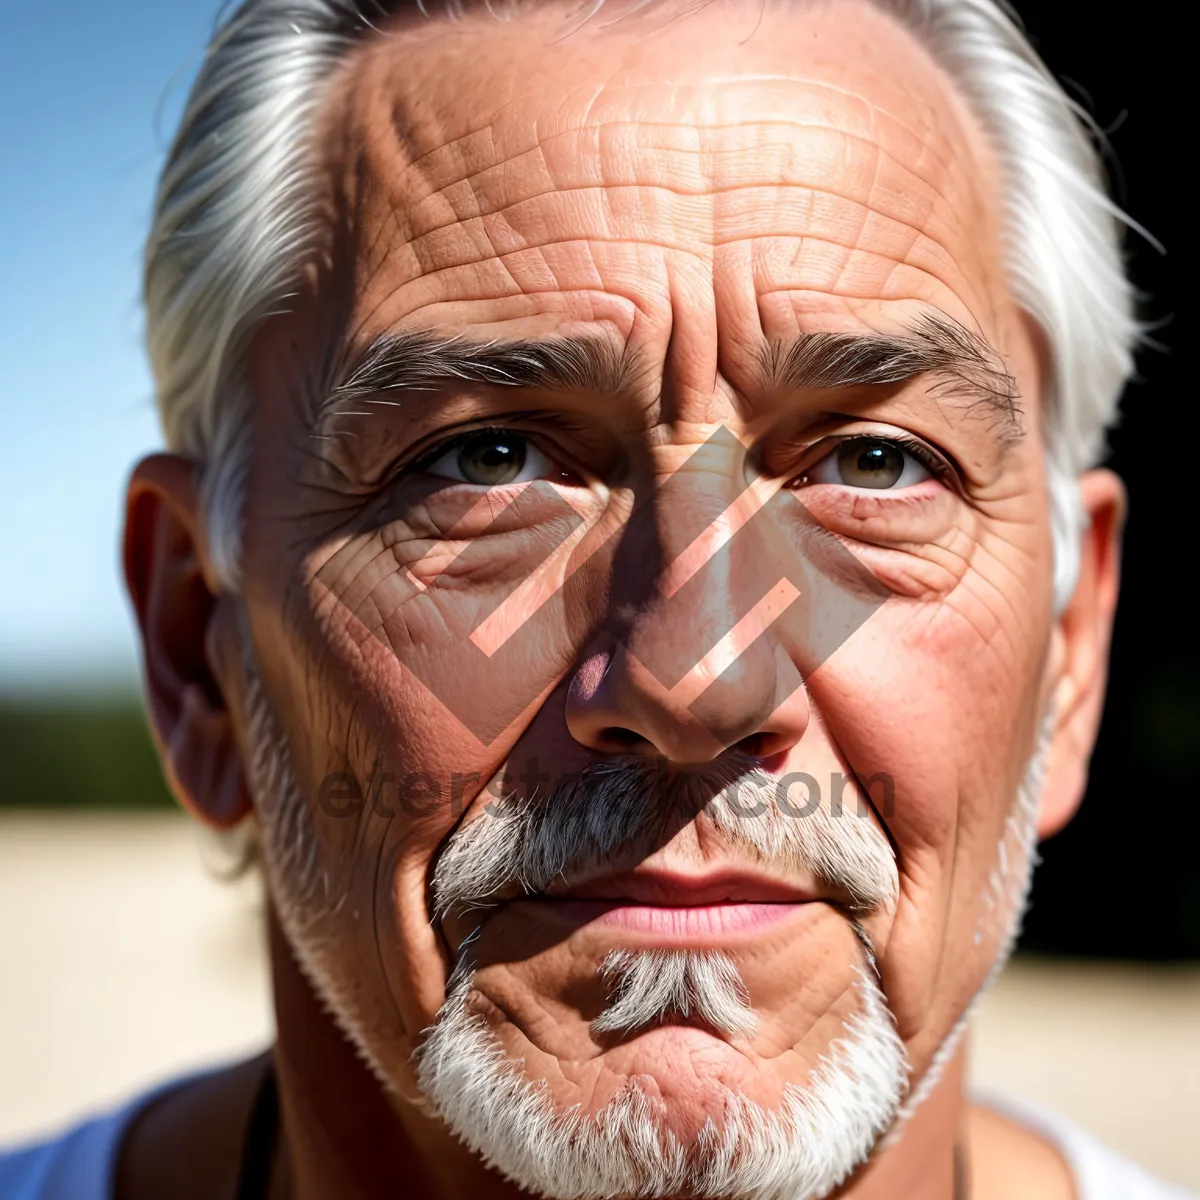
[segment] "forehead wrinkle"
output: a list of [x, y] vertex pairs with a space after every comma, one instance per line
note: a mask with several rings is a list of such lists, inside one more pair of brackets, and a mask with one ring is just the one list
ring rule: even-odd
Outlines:
[[[594, 119], [547, 130], [543, 121], [531, 121], [518, 144], [499, 147], [494, 137], [500, 117], [495, 115], [486, 130], [487, 153], [468, 156], [461, 151], [464, 143], [479, 136], [478, 131], [452, 138], [413, 163], [400, 154], [399, 171], [393, 158], [383, 175], [393, 181], [389, 190], [404, 197], [405, 206], [415, 214], [429, 201], [445, 195], [456, 185], [467, 185], [467, 191], [498, 175], [511, 172], [523, 157], [540, 156], [548, 176], [555, 175], [550, 160], [559, 144], [570, 139], [572, 155], [566, 161], [574, 171], [598, 160], [606, 150], [642, 156], [642, 166], [653, 153], [700, 156], [710, 163], [725, 154], [762, 152], [763, 146], [740, 144], [730, 135], [742, 130], [800, 129], [816, 136], [843, 138], [867, 147], [873, 155], [885, 154], [897, 168], [939, 195], [959, 187], [949, 188], [962, 156], [942, 155], [928, 139], [912, 143], [902, 161], [901, 148], [891, 146], [874, 125], [862, 130], [847, 128], [846, 121], [803, 119], [794, 112], [764, 113], [761, 104], [751, 120], [716, 119], [690, 120], [678, 115], [673, 119], [622, 116], [602, 121]], [[613, 136], [626, 128], [650, 135], [630, 144], [617, 144]], [[942, 175], [936, 182], [917, 168], [931, 159]], [[626, 172], [626, 179], [594, 176], [595, 183], [635, 182]], [[611, 157], [605, 161], [606, 171], [620, 170], [621, 163]], [[711, 146], [714, 136], [734, 143], [728, 147]], [[433, 160], [444, 155], [451, 160], [439, 166]], [[704, 181], [688, 190], [703, 190], [710, 181]], [[794, 155], [802, 148], [794, 144], [787, 147]], [[675, 133], [674, 145], [667, 135]]]
[[[867, 249], [863, 236], [872, 222], [902, 231], [907, 239], [898, 260], [917, 265], [911, 257], [919, 243], [936, 259], [945, 258], [952, 262], [939, 235], [931, 234], [928, 222], [921, 225], [892, 216], [874, 204], [836, 189], [785, 183], [730, 185], [701, 193], [681, 192], [659, 184], [559, 187], [473, 216], [461, 218], [414, 236], [390, 249], [389, 253], [411, 251], [420, 275], [429, 270], [465, 265], [493, 256], [503, 256], [572, 240], [617, 240], [608, 235], [580, 229], [573, 238], [554, 237], [542, 242], [532, 241], [520, 232], [521, 216], [528, 214], [544, 227], [547, 217], [559, 216], [554, 201], [574, 194], [592, 194], [586, 198], [605, 211], [592, 213], [597, 224], [614, 214], [612, 201], [624, 194], [635, 200], [660, 193], [669, 204], [673, 198], [679, 201], [671, 215], [674, 225], [682, 218], [712, 218], [713, 229], [736, 221], [765, 222], [780, 218], [779, 210], [793, 197], [799, 197], [809, 220], [823, 220], [829, 225], [839, 225], [836, 203], [828, 213], [814, 213], [823, 199], [853, 207], [857, 223], [852, 240], [844, 240], [811, 223], [802, 233], [796, 228], [740, 229], [724, 234], [711, 233], [705, 250], [761, 238], [804, 238], [855, 250]], [[456, 251], [462, 244], [453, 238], [456, 232], [466, 233], [474, 244], [479, 257], [459, 257], [449, 262], [435, 253], [440, 245]], [[698, 247], [659, 238], [653, 240], [663, 248], [687, 252]], [[716, 212], [689, 201], [714, 200]], [[566, 215], [577, 218], [578, 209], [571, 209]]]
[[[658, 61], [616, 48], [616, 72], [602, 56], [578, 56], [582, 81], [572, 95], [573, 72], [538, 60], [560, 50], [539, 46], [514, 23], [507, 32], [488, 22], [478, 60], [458, 43], [427, 37], [418, 54], [399, 45], [366, 44], [373, 69], [357, 74], [357, 102], [348, 114], [365, 140], [376, 207], [362, 233], [378, 250], [357, 264], [376, 283], [359, 300], [382, 319], [362, 319], [362, 329], [407, 323], [442, 305], [456, 328], [473, 302], [504, 304], [495, 312], [549, 315], [591, 291], [627, 301], [641, 313], [669, 298], [646, 274], [666, 273], [665, 254], [697, 254], [697, 247], [669, 236], [682, 222], [694, 225], [703, 259], [737, 241], [749, 243], [755, 262], [775, 260], [766, 276], [755, 275], [754, 294], [811, 289], [847, 300], [935, 299], [945, 287], [970, 309], [988, 272], [974, 269], [985, 240], [964, 236], [963, 219], [986, 207], [976, 190], [974, 145], [952, 86], [927, 83], [918, 71], [854, 87], [856, 66], [835, 62], [833, 79], [763, 69], [644, 79], [637, 72], [657, 73]], [[565, 228], [552, 209], [577, 197], [556, 159], [580, 141], [615, 154], [623, 169], [626, 131], [635, 140], [632, 151], [675, 182], [629, 185], [630, 193], [713, 200], [721, 207], [721, 221], [684, 216], [681, 209], [648, 223], [656, 237], [611, 237], [613, 199], [625, 206], [609, 173], [588, 227]], [[772, 182], [756, 192], [749, 185], [696, 189], [686, 182], [699, 166], [715, 177], [739, 166], [739, 158], [805, 158], [803, 140], [771, 137], [784, 129], [831, 136], [869, 148], [876, 160], [862, 189], [847, 189], [826, 178], [824, 189]], [[776, 122], [730, 119], [748, 96], [785, 114]], [[630, 120], [625, 110], [652, 93], [661, 100], [644, 120]], [[739, 207], [754, 215], [758, 225], [750, 237], [729, 233], [728, 224], [744, 219]], [[825, 124], [795, 118], [796, 105], [829, 118]], [[663, 111], [700, 122], [688, 127], [654, 118]], [[797, 207], [815, 215], [827, 228], [788, 215]], [[790, 256], [804, 275], [790, 280], [782, 273]], [[529, 79], [551, 78], [555, 87], [538, 92]], [[520, 299], [554, 295], [523, 308]], [[743, 144], [757, 129], [759, 145]], [[792, 249], [770, 249], [786, 239]], [[590, 115], [581, 126], [579, 105]]]
[[[642, 192], [657, 202], [656, 192], [668, 203], [679, 200], [670, 214], [676, 220], [714, 215], [708, 206], [686, 202], [720, 199], [721, 215], [728, 220], [768, 220], [772, 214], [764, 212], [764, 201], [789, 199], [789, 193], [810, 201], [806, 206], [811, 212], [813, 199], [839, 201], [852, 208], [860, 220], [855, 239], [849, 243], [815, 229], [738, 230], [719, 236], [714, 233], [708, 240], [709, 248], [760, 237], [811, 238], [852, 248], [863, 248], [861, 234], [865, 223], [873, 217], [910, 237], [909, 248], [921, 239], [941, 249], [941, 242], [924, 227], [890, 217], [871, 204], [831, 189], [791, 184], [760, 185], [752, 184], [716, 189], [704, 195], [681, 194], [660, 186], [584, 187], [558, 189], [440, 227], [404, 241], [388, 251], [411, 250], [422, 271], [431, 266], [446, 267], [471, 263], [472, 257], [449, 262], [426, 252], [444, 246], [458, 246], [449, 239], [452, 232], [485, 233], [484, 256], [503, 255], [567, 240], [610, 240], [610, 234], [581, 229], [566, 237], [552, 237], [543, 242], [526, 240], [517, 228], [523, 215], [545, 219], [563, 215], [552, 206], [555, 199], [576, 193], [593, 208], [592, 219], [613, 215], [612, 198], [626, 191], [633, 200]], [[664, 248], [686, 251], [697, 247], [654, 238]], [[496, 235], [507, 232], [512, 240], [508, 247], [497, 244]], [[740, 210], [732, 201], [744, 197], [746, 205]], [[578, 208], [570, 208], [566, 215], [578, 216]]]
[[[520, 12], [521, 20], [499, 25], [480, 14], [414, 31], [398, 24], [393, 37], [372, 39], [362, 47], [369, 75], [378, 76], [377, 102], [370, 104], [369, 88], [360, 89], [368, 108], [388, 108], [383, 124], [391, 127], [407, 177], [402, 183], [412, 204], [422, 200], [422, 186], [436, 193], [442, 185], [431, 160], [449, 156], [448, 167], [461, 176], [477, 142], [484, 166], [496, 161], [501, 141], [523, 140], [503, 148], [505, 158], [546, 136], [546, 125], [582, 104], [588, 125], [604, 125], [612, 111], [647, 89], [670, 94], [674, 113], [682, 117], [698, 109], [704, 125], [733, 106], [732, 93], [752, 87], [755, 115], [762, 114], [762, 84], [837, 99], [841, 124], [860, 122], [878, 143], [878, 124], [886, 123], [914, 145], [919, 160], [932, 155], [944, 166], [962, 156], [947, 150], [953, 142], [967, 142], [944, 101], [954, 90], [930, 59], [928, 76], [940, 78], [940, 90], [879, 71], [871, 84], [902, 100], [917, 122], [900, 117], [894, 108], [829, 78], [817, 79], [760, 67], [731, 72], [719, 69], [720, 57], [731, 49], [716, 52], [714, 67], [698, 77], [664, 74], [651, 81], [637, 78], [637, 71], [661, 70], [654, 46], [645, 38], [599, 40], [585, 35], [563, 43], [539, 43], [548, 31], [537, 12]], [[430, 148], [422, 132], [442, 134], [447, 113], [478, 99], [487, 105], [487, 119]], [[544, 91], [535, 87], [513, 98], [505, 94], [520, 84], [506, 60], [524, 55], [536, 80], [554, 79], [556, 104], [547, 113]], [[782, 42], [799, 41], [805, 19], [819, 28], [826, 14], [814, 10], [770, 14], [783, 22]], [[574, 96], [553, 72], [560, 62], [574, 63], [585, 78], [599, 71], [599, 58], [606, 71], [600, 84], [578, 84]], [[669, 41], [666, 56], [691, 42], [701, 49], [694, 57], [701, 72], [714, 56], [698, 31]], [[929, 58], [903, 24], [871, 9], [871, 20], [885, 19], [894, 38]], [[463, 63], [470, 71], [440, 110], [434, 97], [447, 76], [462, 76]], [[846, 4], [840, 12], [862, 31], [860, 6]], [[398, 86], [395, 60], [406, 52], [408, 58]], [[751, 59], [762, 47], [758, 42], [739, 56]], [[795, 112], [790, 98], [785, 111]]]
[[[713, 252], [731, 244], [755, 245], [780, 240], [803, 248], [810, 271], [820, 265], [813, 248], [826, 245], [844, 253], [838, 275], [832, 282], [824, 281], [831, 294], [839, 297], [865, 299], [901, 299], [901, 294], [890, 286], [896, 268], [907, 267], [938, 283], [969, 309], [976, 289], [960, 270], [956, 279], [943, 271], [941, 262], [919, 263], [912, 260], [912, 247], [921, 239], [911, 239], [899, 260], [887, 251], [867, 249], [858, 242], [839, 242], [829, 237], [798, 233], [711, 238], [706, 246], [668, 240], [663, 236], [618, 237], [580, 231], [569, 237], [555, 237], [543, 242], [528, 242], [505, 252], [491, 244], [471, 257], [460, 256], [454, 261], [422, 260], [414, 247], [407, 243], [390, 247], [387, 257], [412, 252], [416, 269], [376, 302], [376, 311], [386, 304], [400, 304], [403, 296], [433, 291], [438, 302], [454, 301], [457, 279], [467, 279], [471, 299], [567, 291], [557, 279], [541, 284], [520, 270], [522, 256], [535, 255], [545, 264], [547, 249], [586, 245], [593, 263], [592, 246], [629, 247], [632, 251], [652, 249], [693, 258], [710, 266]], [[875, 292], [856, 292], [851, 284], [870, 269], [880, 278]], [[492, 264], [503, 272], [489, 281], [468, 274]], [[759, 287], [756, 292], [760, 298], [779, 290], [795, 290], [803, 285], [798, 278], [782, 288]], [[843, 282], [854, 266], [850, 284]]]
[[[568, 241], [613, 241], [614, 217], [634, 215], [644, 227], [646, 214], [633, 208], [614, 212], [613, 202], [624, 194], [642, 206], [661, 203], [653, 195], [680, 201], [666, 215], [668, 225], [678, 228], [690, 215], [692, 226], [713, 228], [716, 212], [689, 212], [687, 204], [720, 198], [720, 217], [766, 219], [769, 208], [748, 198], [741, 207], [731, 201], [757, 191], [766, 194], [777, 209], [787, 192], [846, 204], [858, 209], [854, 241], [846, 241], [809, 225], [801, 234], [797, 229], [755, 230], [752, 236], [798, 236], [820, 240], [855, 250], [872, 249], [863, 245], [865, 230], [882, 222], [904, 230], [907, 239], [898, 260], [928, 269], [913, 257], [919, 243], [944, 265], [955, 265], [954, 255], [947, 254], [944, 239], [959, 232], [958, 228], [933, 231], [933, 213], [945, 209], [953, 226], [960, 225], [944, 197], [936, 193], [919, 202], [923, 207], [921, 224], [888, 211], [877, 198], [880, 190], [896, 196], [896, 186], [880, 187], [878, 160], [866, 199], [835, 188], [783, 182], [764, 185], [744, 184], [710, 188], [705, 194], [656, 183], [577, 185], [552, 184], [512, 202], [490, 207], [475, 202], [476, 216], [454, 215], [447, 221], [388, 246], [384, 259], [408, 255], [410, 279], [523, 251], [541, 249]], [[573, 196], [581, 196], [592, 209], [591, 228], [576, 227], [569, 236], [556, 235], [536, 241], [517, 227], [531, 223], [544, 228], [556, 218], [561, 229], [582, 215]], [[664, 249], [692, 252], [696, 247], [659, 237], [652, 240]], [[742, 231], [709, 239], [709, 248], [748, 236]], [[939, 268], [929, 270], [945, 287], [958, 288]], [[817, 207], [810, 200], [804, 215], [810, 218]], [[471, 249], [465, 249], [463, 234]]]
[[[490, 216], [531, 200], [576, 190], [633, 188], [660, 189], [686, 198], [719, 195], [750, 187], [793, 187], [810, 189], [866, 206], [899, 223], [918, 228], [908, 214], [873, 203], [869, 194], [866, 199], [808, 179], [790, 179], [769, 162], [756, 165], [763, 179], [739, 183], [699, 180], [690, 187], [678, 182], [637, 178], [608, 178], [580, 183], [570, 183], [554, 178], [549, 164], [545, 163], [545, 142], [513, 158], [496, 163], [472, 175], [449, 183], [415, 202], [405, 201], [407, 233], [414, 241], [470, 219]], [[931, 179], [913, 172], [886, 150], [867, 140], [844, 132], [798, 122], [776, 122], [767, 127], [754, 123], [703, 131], [718, 133], [730, 128], [788, 128], [828, 133], [859, 143], [874, 157], [884, 159], [922, 185], [922, 197], [891, 190], [892, 199], [902, 200], [909, 209], [920, 208], [927, 219], [939, 202], [951, 205], [945, 190]], [[685, 159], [696, 159], [715, 166], [725, 159], [732, 163], [769, 150], [775, 158], [797, 158], [799, 145], [778, 141], [751, 146], [709, 147], [640, 147]], [[513, 195], [504, 188], [521, 158], [541, 158], [549, 177], [530, 184]], [[437, 201], [445, 201], [451, 212], [448, 220], [421, 223], [418, 219], [424, 208], [435, 208], [441, 214], [447, 209]], [[734, 172], [717, 169], [708, 174], [728, 179]], [[499, 193], [491, 207], [481, 202], [481, 197]], [[646, 128], [645, 123], [625, 122], [626, 126]], [[497, 178], [500, 185], [488, 191], [493, 178]], [[877, 164], [873, 184], [878, 181], [879, 169]]]
[[[380, 118], [371, 122], [377, 136], [372, 139], [386, 151], [388, 141], [397, 152], [389, 156], [384, 173], [404, 195], [404, 207], [414, 213], [424, 200], [443, 191], [449, 185], [494, 168], [499, 159], [509, 163], [522, 152], [543, 152], [563, 131], [560, 121], [566, 119], [578, 128], [578, 112], [562, 117], [569, 100], [559, 98], [548, 114], [542, 96], [504, 101], [493, 107], [486, 121], [447, 139], [446, 118], [460, 102], [457, 94], [450, 104], [432, 108], [428, 93], [436, 91], [446, 71], [434, 72], [436, 65], [456, 66], [453, 50], [433, 44], [422, 72], [406, 74], [403, 93], [397, 96], [393, 79], [382, 90], [391, 101], [372, 100], [368, 88], [361, 88], [365, 104], [358, 112], [368, 119], [371, 109], [387, 108]], [[922, 111], [932, 114], [925, 130], [918, 132], [857, 92], [826, 82], [760, 71], [717, 76], [686, 84], [688, 93], [704, 97], [701, 125], [719, 124], [713, 108], [732, 109], [727, 93], [743, 87], [759, 87], [757, 80], [767, 80], [811, 93], [827, 93], [839, 97], [838, 125], [847, 133], [857, 132], [847, 125], [862, 124], [862, 135], [880, 144], [880, 121], [902, 129], [919, 163], [932, 157], [943, 167], [963, 156], [950, 152], [944, 114], [926, 100], [916, 97]], [[613, 109], [612, 85], [601, 84], [598, 91], [607, 97], [598, 103], [596, 90], [586, 95], [586, 125], [603, 127], [609, 122], [603, 111]], [[673, 86], [672, 81], [635, 82], [622, 84], [622, 94]], [[763, 96], [753, 95], [756, 121], [761, 122], [771, 114], [763, 113]], [[779, 119], [791, 119], [795, 104], [780, 106]], [[678, 116], [684, 117], [697, 105], [675, 105]], [[858, 120], [847, 121], [847, 107], [853, 107]], [[527, 40], [517, 46], [518, 51], [530, 51]], [[436, 146], [427, 146], [432, 134], [440, 139]], [[714, 105], [714, 88], [719, 93], [720, 105]], [[494, 25], [487, 31], [489, 38], [497, 36]], [[376, 46], [376, 59], [386, 62]], [[480, 51], [496, 50], [490, 43]]]
[[[529, 289], [528, 279], [520, 282], [513, 274], [518, 264], [503, 256], [522, 251], [546, 251], [569, 240], [582, 243], [612, 239], [593, 231], [578, 230], [573, 237], [530, 238], [521, 236], [515, 226], [529, 215], [542, 222], [547, 214], [530, 201], [541, 199], [551, 204], [577, 189], [551, 178], [543, 147], [541, 143], [532, 151], [539, 156], [543, 170], [533, 184], [517, 189], [526, 196], [516, 204], [488, 204], [478, 195], [481, 178], [503, 176], [506, 188], [514, 177], [512, 160], [497, 164], [493, 159], [486, 170], [461, 181], [469, 194], [466, 200], [440, 193], [421, 202], [390, 187], [388, 210], [393, 219], [384, 225], [415, 236], [388, 241], [382, 260], [376, 259], [375, 267], [397, 263], [396, 255], [410, 258], [409, 277], [426, 276], [432, 284], [440, 272], [444, 281], [453, 279], [455, 269], [494, 259], [501, 274], [483, 283], [487, 295], [516, 295]], [[862, 206], [852, 241], [839, 240], [844, 249], [860, 250], [866, 231], [883, 219], [906, 227], [910, 232], [900, 251], [901, 261], [922, 266], [914, 257], [914, 247], [923, 243], [936, 259], [945, 258], [953, 271], [956, 263], [954, 256], [946, 253], [945, 238], [965, 242], [968, 253], [975, 249], [971, 240], [958, 237], [961, 222], [950, 199], [938, 191], [928, 175], [915, 176], [886, 149], [881, 152], [909, 177], [906, 182], [881, 185], [879, 156], [873, 157], [874, 170], [867, 199], [829, 186], [808, 189], [817, 197]], [[455, 254], [448, 263], [444, 255], [424, 253], [426, 244], [432, 244], [438, 233], [458, 241], [449, 247]], [[725, 202], [722, 214], [729, 216], [735, 208], [727, 202], [737, 195], [748, 195], [744, 184], [732, 188], [709, 190], [710, 197], [720, 195]], [[692, 151], [690, 156], [705, 155], [710, 163], [723, 157], [753, 152], [738, 147]], [[606, 194], [593, 187], [604, 203], [603, 225], [609, 225], [610, 201], [619, 190], [608, 179]], [[952, 281], [939, 266], [932, 269], [933, 277], [942, 285], [958, 292], [963, 281]], [[433, 212], [429, 223], [420, 221], [420, 210], [429, 208], [432, 200], [440, 203], [441, 222]], [[692, 189], [672, 189], [670, 184], [661, 186], [665, 194], [704, 199]], [[660, 185], [640, 183], [630, 185], [629, 192], [642, 194]], [[662, 249], [693, 250], [659, 238], [657, 242]], [[913, 179], [929, 190], [924, 197], [914, 196]], [[801, 148], [790, 144], [784, 148], [788, 156], [796, 158]], [[910, 216], [892, 202], [897, 199], [911, 211], [916, 204], [918, 211]], [[700, 224], [712, 227], [714, 214], [706, 213]], [[800, 236], [812, 239], [817, 231], [807, 227]], [[463, 255], [463, 240], [468, 239], [473, 251]], [[597, 136], [589, 129], [581, 132], [595, 143]], [[463, 209], [480, 215], [463, 220]], [[761, 123], [753, 122], [731, 128], [744, 129]], [[829, 133], [840, 138], [843, 132], [831, 128]], [[725, 244], [731, 239], [720, 236], [717, 244]], [[935, 230], [942, 223], [956, 227]], [[372, 242], [379, 240], [381, 230], [377, 229]], [[790, 232], [781, 228], [775, 232], [782, 236]], [[452, 293], [439, 298], [444, 301], [452, 300]], [[935, 215], [944, 213], [947, 220], [935, 219]], [[551, 284], [562, 288], [560, 278]], [[644, 121], [632, 126], [646, 128]], [[825, 235], [830, 243], [838, 240]], [[880, 149], [871, 144], [872, 153]]]
[[[719, 89], [723, 108], [731, 107], [730, 98], [739, 88], [759, 88], [763, 83], [834, 96], [862, 120], [868, 137], [875, 133], [880, 118], [927, 152], [950, 141], [942, 120], [938, 120], [936, 107], [922, 102], [922, 109], [932, 117], [923, 128], [914, 127], [891, 110], [855, 91], [827, 80], [765, 71], [747, 71], [734, 74], [708, 74], [702, 79], [673, 79], [666, 76], [646, 83], [631, 79], [618, 84], [611, 81], [588, 94], [585, 124], [603, 127], [625, 116], [607, 117], [604, 110], [616, 107], [617, 97], [639, 91], [669, 89], [674, 97], [688, 94], [704, 98], [702, 104], [680, 104], [674, 116], [682, 122], [695, 107], [703, 109], [693, 122], [698, 126], [738, 123], [714, 118], [714, 91]], [[448, 140], [421, 150], [416, 147], [404, 96], [397, 96], [391, 106], [390, 120], [398, 139], [408, 150], [406, 167], [417, 171], [433, 192], [442, 185], [429, 169], [438, 156], [452, 155], [462, 162], [475, 139], [486, 139], [488, 153], [495, 155], [497, 127], [504, 124], [506, 138], [515, 137], [518, 126], [528, 131], [545, 125], [545, 113], [530, 114], [522, 127], [505, 121], [506, 116], [521, 116], [521, 108], [539, 106], [540, 96], [524, 94], [493, 109], [487, 119]], [[752, 106], [758, 119], [783, 120], [794, 111], [794, 102], [781, 106], [778, 113], [763, 113], [763, 96], [755, 96]], [[952, 151], [937, 157], [944, 168], [956, 159]], [[416, 97], [422, 95], [421, 77], [409, 84]], [[572, 96], [560, 92], [559, 113], [566, 107]], [[529, 141], [505, 152], [507, 156], [533, 145]], [[838, 114], [844, 118], [849, 114], [845, 108]], [[569, 126], [553, 132], [570, 132]], [[582, 101], [582, 90], [574, 98]]]
[[[510, 161], [566, 138], [584, 133], [598, 135], [627, 126], [684, 130], [700, 133], [759, 127], [793, 125], [801, 128], [824, 129], [879, 146], [883, 141], [875, 122], [868, 122], [865, 130], [859, 131], [831, 121], [802, 121], [788, 111], [765, 112], [760, 103], [754, 116], [746, 119], [686, 118], [682, 113], [673, 119], [648, 120], [624, 115], [598, 120], [594, 116], [544, 133], [543, 122], [529, 121], [525, 139], [503, 150], [502, 159], [496, 140], [497, 127], [503, 119], [503, 109], [493, 115], [485, 125], [454, 136], [414, 157], [407, 155], [398, 182], [416, 203], [445, 189], [448, 185], [472, 178], [491, 169], [499, 161]], [[935, 138], [914, 136], [909, 148], [915, 150], [919, 161], [931, 155], [936, 166], [947, 172], [958, 164], [955, 155], [942, 151]], [[469, 155], [466, 150], [473, 142], [487, 140], [487, 154]], [[437, 161], [443, 157], [451, 160], [443, 165]], [[679, 145], [679, 151], [690, 149]]]

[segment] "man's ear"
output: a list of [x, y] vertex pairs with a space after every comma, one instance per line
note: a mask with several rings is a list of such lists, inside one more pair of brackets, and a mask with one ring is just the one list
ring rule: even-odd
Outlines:
[[251, 809], [231, 707], [237, 682], [227, 656], [218, 652], [233, 625], [233, 598], [223, 597], [205, 550], [195, 462], [173, 454], [154, 454], [142, 460], [135, 468], [128, 485], [123, 551], [124, 574], [142, 636], [146, 696], [151, 727], [170, 787], [183, 805], [205, 823], [220, 829], [239, 822]]
[[1092, 470], [1080, 478], [1079, 489], [1087, 526], [1082, 535], [1080, 573], [1073, 597], [1055, 623], [1050, 659], [1054, 729], [1047, 761], [1038, 824], [1039, 836], [1045, 838], [1059, 831], [1074, 815], [1084, 794], [1090, 758], [1098, 730], [1105, 695], [1111, 634], [1119, 588], [1121, 539], [1126, 511], [1126, 492], [1120, 479], [1109, 470]]

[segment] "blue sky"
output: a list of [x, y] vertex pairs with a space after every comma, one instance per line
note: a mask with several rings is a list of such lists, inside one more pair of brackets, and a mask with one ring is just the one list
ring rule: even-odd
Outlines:
[[139, 258], [156, 176], [186, 91], [221, 3], [217, 0], [60, 0], [53, 4], [4, 4], [0, 59], [0, 409], [0, 533], [5, 549], [0, 605], [0, 689], [87, 686], [110, 675], [133, 675], [136, 661], [130, 617], [118, 582], [117, 545], [123, 480], [136, 456], [161, 444], [140, 339]]

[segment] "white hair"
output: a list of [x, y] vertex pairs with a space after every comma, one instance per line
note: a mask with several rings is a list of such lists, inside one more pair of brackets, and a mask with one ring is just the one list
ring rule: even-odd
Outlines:
[[[318, 204], [321, 170], [312, 142], [313, 119], [336, 67], [376, 22], [402, 11], [426, 11], [424, 0], [245, 0], [216, 32], [190, 95], [160, 183], [146, 254], [145, 291], [148, 348], [167, 445], [203, 465], [202, 487], [213, 562], [228, 588], [239, 586], [242, 493], [249, 454], [249, 400], [244, 361], [249, 337], [260, 321], [286, 307], [305, 270], [323, 255], [327, 233]], [[1043, 423], [1055, 553], [1054, 599], [1060, 609], [1069, 598], [1077, 575], [1081, 522], [1076, 477], [1100, 459], [1138, 339], [1132, 292], [1121, 261], [1120, 213], [1106, 195], [1093, 126], [1044, 66], [1009, 11], [996, 0], [872, 0], [912, 31], [952, 78], [991, 140], [1005, 178], [1005, 246], [1009, 279], [1017, 301], [1042, 329], [1050, 354]], [[443, 13], [455, 18], [469, 7], [465, 0], [443, 0]], [[606, 1], [592, 0], [588, 17]]]
[[594, 1038], [615, 1034], [631, 1035], [660, 1022], [667, 1016], [689, 1017], [695, 1015], [719, 1032], [745, 1038], [753, 1034], [757, 1021], [738, 968], [729, 956], [719, 951], [676, 951], [657, 949], [645, 951], [615, 950], [607, 954], [600, 971], [610, 991], [608, 1007], [589, 1026]]
[[817, 803], [799, 810], [789, 805], [780, 782], [752, 760], [729, 752], [705, 770], [670, 778], [655, 764], [633, 755], [598, 760], [530, 800], [509, 799], [503, 807], [486, 809], [456, 830], [439, 854], [431, 885], [435, 910], [441, 916], [453, 909], [485, 905], [511, 884], [531, 893], [542, 891], [557, 878], [584, 878], [603, 865], [640, 862], [666, 839], [666, 822], [681, 809], [689, 819], [699, 811], [728, 847], [753, 860], [767, 861], [815, 875], [835, 893], [843, 892], [858, 911], [893, 906], [900, 896], [896, 857], [886, 837], [862, 810], [841, 812]]
[[619, 1196], [737, 1198], [760, 1200], [811, 1200], [829, 1195], [866, 1158], [897, 1114], [907, 1081], [906, 1053], [875, 979], [868, 970], [856, 967], [858, 1010], [844, 1022], [844, 1035], [828, 1045], [804, 1086], [787, 1084], [777, 1110], [767, 1109], [728, 1089], [718, 1123], [709, 1118], [693, 1143], [685, 1145], [663, 1125], [634, 1080], [597, 1113], [588, 1117], [575, 1108], [559, 1111], [543, 1084], [528, 1079], [470, 1003], [474, 972], [465, 958], [451, 979], [447, 999], [418, 1054], [419, 1085], [444, 1121], [487, 1165], [529, 1192], [561, 1200]]

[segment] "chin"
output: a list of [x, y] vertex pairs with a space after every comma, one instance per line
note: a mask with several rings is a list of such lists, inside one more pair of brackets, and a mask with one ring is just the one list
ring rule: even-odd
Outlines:
[[780, 1078], [777, 1063], [758, 1059], [746, 1039], [671, 1019], [671, 1014], [602, 1050], [604, 1084], [577, 1103], [538, 1069], [536, 1056], [514, 1054], [478, 1003], [474, 968], [462, 961], [452, 978], [446, 1003], [426, 1035], [416, 1061], [421, 1090], [448, 1127], [490, 1167], [532, 1193], [556, 1199], [626, 1195], [665, 1197], [755, 1196], [756, 1200], [812, 1200], [829, 1194], [865, 1160], [896, 1119], [908, 1081], [907, 1057], [871, 971], [857, 972], [855, 1009], [809, 1065], [795, 1058], [794, 1078]]
[[[738, 1095], [767, 1111], [778, 1111], [787, 1087], [802, 1083], [804, 1079], [779, 1079], [776, 1064], [759, 1060], [746, 1046], [735, 1046], [711, 1030], [688, 1025], [665, 1022], [623, 1042], [603, 1055], [606, 1076], [611, 1082], [590, 1105], [582, 1106], [580, 1112], [595, 1119], [625, 1087], [632, 1086], [642, 1094], [658, 1128], [685, 1145], [698, 1143], [706, 1126], [720, 1121], [730, 1095]], [[560, 1112], [571, 1107], [569, 1097], [553, 1097]]]

